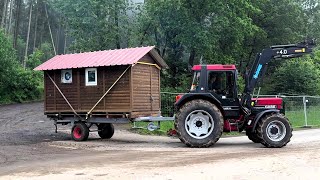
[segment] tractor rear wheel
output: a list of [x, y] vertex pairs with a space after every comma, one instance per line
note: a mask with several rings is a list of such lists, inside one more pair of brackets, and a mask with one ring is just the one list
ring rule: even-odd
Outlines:
[[261, 140], [258, 136], [256, 132], [252, 132], [251, 128], [250, 130], [249, 128], [247, 131], [246, 129], [246, 134], [249, 139], [253, 142], [256, 143], [260, 143], [261, 141]]
[[98, 132], [99, 136], [103, 139], [109, 139], [113, 136], [114, 132], [114, 126], [112, 124], [108, 123], [102, 123], [98, 125]]
[[190, 147], [207, 147], [211, 146], [217, 142], [221, 136], [223, 131], [223, 117], [220, 111], [217, 106], [205, 100], [197, 99], [199, 100], [193, 100], [186, 103], [179, 109], [175, 117], [175, 129], [177, 130], [177, 134], [180, 140], [185, 144]]
[[265, 147], [276, 148], [280, 148], [287, 145], [286, 144], [291, 141], [290, 140], [292, 136], [292, 128], [290, 123], [288, 119], [282, 114], [270, 114], [265, 116], [259, 121], [257, 129], [257, 134], [258, 136], [261, 140], [261, 145], [262, 143]]

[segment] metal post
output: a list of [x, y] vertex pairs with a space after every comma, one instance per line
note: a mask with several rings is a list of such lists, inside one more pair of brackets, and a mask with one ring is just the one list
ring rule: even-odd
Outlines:
[[307, 101], [305, 96], [303, 96], [303, 100], [304, 110], [305, 124], [304, 128], [305, 127], [310, 127], [308, 126], [307, 117], [307, 110], [306, 105]]
[[131, 128], [137, 128], [136, 123], [137, 122], [133, 122], [133, 127]]

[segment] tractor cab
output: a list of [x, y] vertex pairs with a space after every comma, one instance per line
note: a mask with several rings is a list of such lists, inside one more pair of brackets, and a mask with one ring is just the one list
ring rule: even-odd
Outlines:
[[192, 85], [190, 89], [190, 93], [210, 93], [217, 98], [221, 100], [224, 99], [228, 99], [232, 98], [233, 99], [237, 98], [237, 88], [236, 83], [237, 73], [235, 65], [223, 65], [217, 64], [219, 65], [196, 65], [191, 69], [194, 71], [194, 75]]

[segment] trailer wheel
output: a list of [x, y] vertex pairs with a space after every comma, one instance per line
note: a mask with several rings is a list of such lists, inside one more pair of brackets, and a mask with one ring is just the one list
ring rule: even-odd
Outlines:
[[88, 139], [89, 133], [89, 129], [86, 124], [82, 122], [79, 122], [75, 124], [72, 128], [71, 135], [72, 135], [72, 139], [76, 141], [84, 141]]
[[249, 139], [253, 142], [256, 143], [260, 143], [261, 141], [262, 140], [258, 137], [257, 133], [253, 132], [251, 132], [251, 129], [247, 129], [249, 130], [246, 130], [246, 134]]
[[177, 130], [177, 134], [180, 140], [185, 144], [190, 147], [207, 147], [211, 146], [217, 142], [221, 136], [223, 131], [223, 117], [219, 109], [213, 104], [205, 100], [197, 99], [199, 100], [193, 100], [183, 105], [178, 111], [175, 117], [175, 129]]
[[109, 139], [113, 136], [114, 132], [114, 128], [113, 124], [107, 123], [102, 123], [98, 125], [98, 132], [99, 136], [103, 139]]
[[265, 147], [274, 148], [280, 148], [287, 145], [286, 144], [291, 141], [290, 140], [292, 136], [292, 129], [291, 125], [289, 121], [284, 115], [280, 114], [270, 114], [265, 116], [259, 121], [257, 129], [257, 134], [258, 136], [261, 140], [261, 145], [262, 143]]

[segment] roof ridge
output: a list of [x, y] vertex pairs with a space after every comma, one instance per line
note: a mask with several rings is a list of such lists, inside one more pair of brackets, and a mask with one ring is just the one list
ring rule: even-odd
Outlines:
[[113, 51], [122, 50], [132, 49], [147, 48], [151, 47], [153, 48], [157, 47], [155, 45], [151, 45], [149, 46], [133, 47], [129, 47], [117, 49], [113, 49], [97, 50], [91, 51], [79, 52], [75, 53], [63, 54], [55, 55], [57, 56], [70, 55], [81, 54], [85, 54], [97, 52]]

